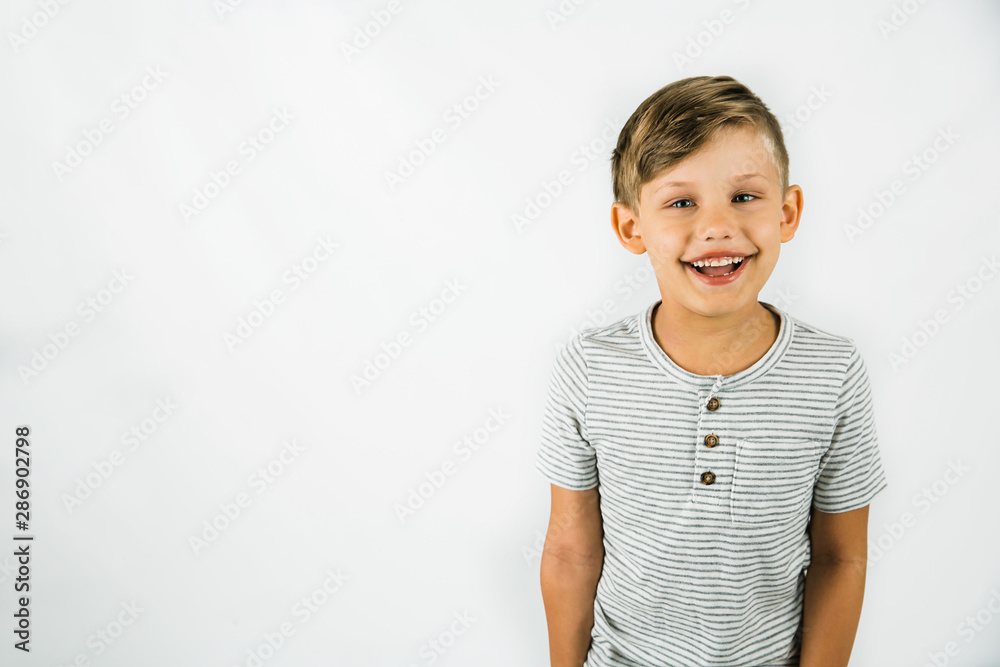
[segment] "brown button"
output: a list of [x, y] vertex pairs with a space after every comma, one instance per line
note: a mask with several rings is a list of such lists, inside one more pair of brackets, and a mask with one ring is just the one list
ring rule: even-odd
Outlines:
[[715, 474], [711, 472], [703, 472], [701, 475], [701, 480], [703, 484], [708, 485], [713, 484], [716, 478]]
[[716, 397], [712, 397], [707, 404], [707, 409], [710, 411], [714, 411], [718, 409], [720, 402]]
[[710, 448], [717, 446], [719, 442], [718, 437], [713, 434], [706, 436], [704, 440], [706, 446]]

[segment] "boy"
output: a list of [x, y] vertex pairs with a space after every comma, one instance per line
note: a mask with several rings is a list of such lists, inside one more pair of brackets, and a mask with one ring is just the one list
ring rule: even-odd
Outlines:
[[703, 667], [847, 667], [860, 616], [866, 573], [868, 504], [887, 484], [880, 459], [867, 369], [852, 339], [822, 331], [757, 298], [777, 262], [781, 244], [793, 239], [803, 206], [801, 187], [788, 184], [788, 159], [779, 123], [759, 98], [733, 78], [692, 77], [668, 85], [645, 100], [624, 126], [612, 155], [613, 189], [612, 226], [621, 244], [633, 254], [648, 252], [662, 298], [639, 314], [575, 335], [557, 356], [549, 386], [536, 467], [551, 483], [551, 517], [540, 566], [552, 667]]

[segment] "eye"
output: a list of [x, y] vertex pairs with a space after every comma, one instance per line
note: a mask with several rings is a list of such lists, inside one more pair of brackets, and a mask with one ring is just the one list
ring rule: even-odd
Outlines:
[[[745, 193], [740, 194], [735, 196], [734, 200], [740, 197], [749, 197], [753, 199], [757, 199], [758, 198], [754, 195], [749, 194]], [[741, 202], [737, 202], [740, 203], [745, 203], [749, 201], [750, 200], [744, 200]]]
[[686, 208], [690, 206], [677, 206], [677, 204], [679, 204], [683, 202], [690, 202], [693, 204], [690, 199], [681, 199], [669, 205], [669, 207]]

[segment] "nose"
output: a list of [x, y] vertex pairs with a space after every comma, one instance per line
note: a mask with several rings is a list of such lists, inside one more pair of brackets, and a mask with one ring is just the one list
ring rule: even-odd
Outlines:
[[736, 234], [737, 225], [734, 213], [729, 207], [721, 206], [703, 206], [698, 216], [695, 233], [699, 239], [706, 240], [730, 239]]

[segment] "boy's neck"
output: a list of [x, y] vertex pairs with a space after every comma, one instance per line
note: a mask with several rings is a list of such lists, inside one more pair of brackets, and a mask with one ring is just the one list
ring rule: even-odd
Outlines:
[[776, 341], [780, 326], [780, 317], [756, 301], [753, 307], [718, 318], [708, 318], [698, 315], [671, 302], [662, 301], [656, 306], [652, 320], [653, 335], [657, 344], [679, 367], [694, 374], [707, 376], [719, 374], [725, 376], [733, 375], [752, 366], [763, 357]]

